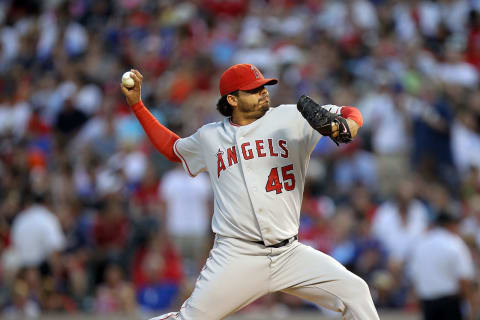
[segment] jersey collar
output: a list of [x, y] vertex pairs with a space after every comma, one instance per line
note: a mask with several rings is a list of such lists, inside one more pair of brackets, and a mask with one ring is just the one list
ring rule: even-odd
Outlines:
[[260, 118], [256, 120], [249, 124], [245, 125], [239, 125], [232, 122], [232, 118], [231, 116], [227, 118], [227, 120], [230, 125], [238, 128], [243, 127], [247, 127], [252, 125], [256, 123], [265, 117], [273, 108], [271, 106], [268, 111]]

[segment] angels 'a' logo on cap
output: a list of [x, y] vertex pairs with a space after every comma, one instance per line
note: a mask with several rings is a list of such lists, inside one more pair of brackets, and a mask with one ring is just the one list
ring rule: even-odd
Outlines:
[[256, 79], [260, 79], [261, 78], [259, 70], [256, 67], [252, 65], [250, 66], [252, 70], [253, 71], [256, 78]]

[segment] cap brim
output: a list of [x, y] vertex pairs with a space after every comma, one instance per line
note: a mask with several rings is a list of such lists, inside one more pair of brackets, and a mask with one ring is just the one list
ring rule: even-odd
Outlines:
[[274, 85], [278, 83], [278, 80], [273, 78], [265, 78], [263, 79], [258, 79], [255, 81], [239, 88], [239, 90], [245, 91], [246, 90], [252, 90], [265, 85]]

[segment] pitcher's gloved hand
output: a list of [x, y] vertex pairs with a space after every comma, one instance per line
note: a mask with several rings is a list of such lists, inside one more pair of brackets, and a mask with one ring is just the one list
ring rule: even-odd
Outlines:
[[[349, 126], [345, 118], [330, 112], [314, 101], [309, 96], [302, 95], [297, 103], [297, 108], [310, 125], [321, 134], [325, 136], [329, 136], [338, 146], [341, 143], [348, 143], [352, 141], [352, 137]], [[338, 135], [334, 134], [338, 131]]]

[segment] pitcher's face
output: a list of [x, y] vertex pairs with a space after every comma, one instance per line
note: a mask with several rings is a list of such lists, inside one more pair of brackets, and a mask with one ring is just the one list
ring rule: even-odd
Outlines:
[[260, 87], [252, 90], [244, 91], [239, 91], [237, 99], [237, 106], [236, 106], [241, 113], [248, 113], [253, 115], [258, 115], [258, 118], [264, 115], [268, 111], [270, 107], [270, 103], [269, 94], [264, 85]]

